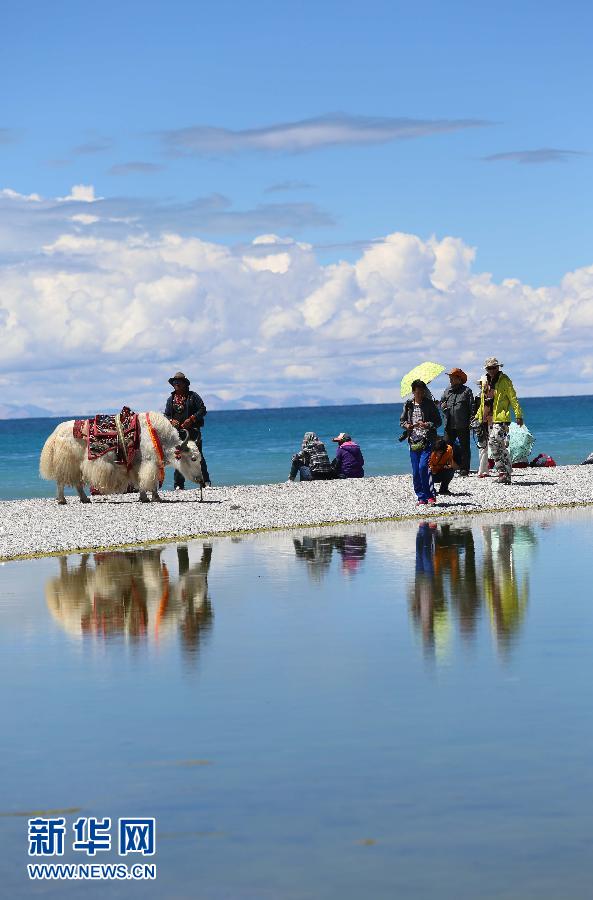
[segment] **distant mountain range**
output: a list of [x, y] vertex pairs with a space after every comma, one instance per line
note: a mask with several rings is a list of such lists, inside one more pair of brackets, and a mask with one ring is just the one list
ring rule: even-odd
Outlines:
[[[0, 420], [11, 419], [46, 418], [74, 418], [79, 415], [83, 418], [88, 415], [94, 415], [94, 413], [77, 413], [76, 415], [66, 412], [60, 413], [33, 405], [27, 404], [15, 405], [17, 404], [4, 404], [0, 403]], [[111, 414], [117, 413], [121, 410], [113, 408], [114, 409], [102, 409], [101, 412]]]
[[[0, 403], [0, 420], [7, 420], [37, 418], [84, 418], [88, 416], [93, 416], [98, 412], [106, 414], [115, 414], [120, 412], [120, 408], [102, 408], [93, 412], [79, 410], [74, 413], [67, 411], [58, 412], [30, 404], [6, 404]], [[211, 411], [231, 411], [270, 408], [270, 399], [264, 395], [245, 395], [231, 402], [226, 402], [217, 396], [206, 396], [206, 404]], [[329, 400], [316, 395], [295, 394], [283, 398], [283, 405], [275, 408], [360, 405], [363, 401], [357, 397], [345, 398], [339, 401]]]
[[52, 417], [56, 414], [47, 409], [33, 405], [26, 404], [18, 405], [0, 403], [0, 419], [21, 419], [43, 417]]

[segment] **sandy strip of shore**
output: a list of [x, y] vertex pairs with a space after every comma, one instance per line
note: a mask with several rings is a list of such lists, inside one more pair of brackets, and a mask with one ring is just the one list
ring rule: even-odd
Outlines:
[[555, 468], [517, 470], [511, 486], [498, 485], [493, 478], [455, 477], [451, 485], [454, 496], [441, 498], [435, 507], [416, 507], [410, 476], [371, 477], [358, 480], [237, 486], [206, 489], [201, 504], [198, 491], [164, 492], [165, 504], [141, 504], [136, 495], [94, 497], [91, 504], [81, 504], [77, 497], [68, 497], [67, 506], [58, 506], [54, 499], [37, 499], [0, 502], [0, 560], [17, 559], [63, 552], [131, 546], [200, 536], [314, 525], [461, 515], [504, 510], [593, 505], [593, 466], [564, 466]]

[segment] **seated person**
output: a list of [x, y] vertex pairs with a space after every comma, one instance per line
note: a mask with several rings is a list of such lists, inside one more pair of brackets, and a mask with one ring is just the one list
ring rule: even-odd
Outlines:
[[333, 471], [325, 446], [314, 432], [307, 432], [304, 436], [301, 449], [292, 459], [289, 481], [294, 481], [298, 472], [301, 481], [324, 480], [333, 478]]
[[351, 436], [347, 433], [342, 432], [336, 437], [331, 440], [338, 443], [338, 447], [335, 459], [332, 462], [334, 477], [343, 478], [357, 478], [364, 477], [364, 459], [361, 451], [359, 445], [352, 441]]
[[432, 475], [432, 479], [435, 484], [440, 483], [439, 495], [451, 495], [449, 489], [449, 485], [454, 475], [454, 470], [460, 467], [454, 460], [452, 447], [448, 444], [444, 438], [438, 437], [435, 442], [434, 447], [429, 459], [429, 469]]

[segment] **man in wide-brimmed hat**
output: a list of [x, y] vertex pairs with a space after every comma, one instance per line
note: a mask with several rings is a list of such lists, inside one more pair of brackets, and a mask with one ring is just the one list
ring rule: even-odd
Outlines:
[[[470, 424], [473, 414], [474, 403], [472, 390], [467, 386], [467, 375], [462, 369], [455, 367], [448, 372], [450, 386], [443, 393], [440, 404], [444, 415], [445, 427], [445, 441], [453, 447], [459, 469], [459, 474], [465, 476], [469, 474], [471, 459]], [[459, 442], [459, 451], [455, 452], [455, 442], [457, 438]]]
[[497, 482], [503, 484], [511, 484], [512, 466], [508, 447], [509, 441], [509, 425], [511, 420], [510, 409], [512, 408], [518, 425], [523, 426], [523, 416], [512, 381], [507, 375], [501, 372], [502, 363], [495, 357], [489, 357], [485, 362], [486, 381], [483, 387], [477, 417], [479, 421], [489, 424], [488, 456], [494, 460], [495, 469], [498, 474]]
[[[183, 372], [178, 371], [168, 380], [174, 390], [166, 401], [165, 415], [177, 429], [188, 431], [190, 439], [195, 441], [202, 455], [202, 471], [205, 483], [210, 485], [210, 479], [205, 458], [203, 453], [201, 431], [207, 411], [206, 407], [201, 397], [195, 392], [189, 390], [190, 381]], [[185, 485], [185, 477], [175, 468], [174, 477], [175, 489], [183, 490]]]

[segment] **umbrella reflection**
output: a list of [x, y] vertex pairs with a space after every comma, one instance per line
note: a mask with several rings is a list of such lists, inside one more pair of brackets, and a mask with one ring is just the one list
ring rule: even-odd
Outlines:
[[202, 546], [200, 559], [191, 565], [187, 546], [177, 546], [177, 576], [171, 575], [169, 568], [161, 556], [162, 548], [126, 552], [116, 551], [76, 557], [77, 564], [67, 557], [60, 557], [60, 573], [46, 582], [45, 589], [47, 605], [53, 617], [70, 635], [81, 636], [91, 635], [107, 640], [115, 636], [124, 636], [132, 642], [158, 642], [170, 634], [179, 633], [184, 649], [196, 650], [201, 636], [211, 626], [212, 610], [208, 592], [208, 574], [211, 562], [212, 545], [206, 544]]
[[320, 536], [306, 536], [292, 539], [297, 559], [303, 560], [306, 564], [309, 577], [316, 582], [321, 582], [329, 570], [334, 550], [340, 556], [342, 573], [349, 576], [356, 574], [366, 554], [367, 546], [367, 537], [364, 533], [356, 534], [324, 534]]
[[456, 627], [463, 641], [474, 637], [483, 604], [488, 608], [492, 633], [501, 652], [507, 652], [518, 634], [525, 615], [529, 594], [528, 567], [531, 553], [538, 540], [532, 526], [507, 523], [481, 526], [482, 558], [478, 564], [473, 530], [453, 523], [420, 522], [416, 536], [416, 561], [414, 582], [409, 592], [410, 610], [414, 624], [421, 634], [426, 655], [443, 658], [448, 655]]

